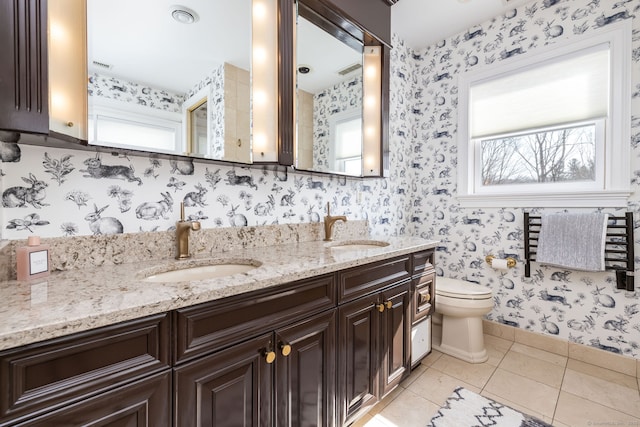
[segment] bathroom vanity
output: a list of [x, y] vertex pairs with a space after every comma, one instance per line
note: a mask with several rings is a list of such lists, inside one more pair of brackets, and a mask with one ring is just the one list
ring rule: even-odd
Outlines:
[[3, 392], [0, 403], [0, 425], [71, 425], [88, 424], [170, 426], [216, 425], [341, 426], [351, 423], [397, 386], [408, 375], [411, 365], [410, 327], [430, 312], [433, 292], [433, 249], [436, 242], [410, 238], [389, 238], [387, 246], [346, 245], [332, 247], [320, 241], [225, 252], [215, 259], [233, 262], [251, 260], [260, 266], [243, 274], [189, 282], [157, 283], [143, 281], [150, 273], [206, 262], [203, 258], [185, 262], [148, 262], [96, 268], [93, 272], [69, 271], [52, 274], [47, 283], [47, 299], [33, 294], [33, 286], [20, 282], [5, 282], [1, 292], [19, 304], [0, 311], [0, 381]]

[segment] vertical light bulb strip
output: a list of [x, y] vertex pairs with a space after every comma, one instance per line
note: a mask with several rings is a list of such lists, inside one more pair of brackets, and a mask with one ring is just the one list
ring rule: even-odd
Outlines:
[[50, 129], [60, 133], [82, 139], [87, 139], [87, 74], [86, 37], [86, 6], [84, 0], [59, 0], [48, 3], [48, 13], [49, 43], [48, 48], [49, 70], [49, 101]]
[[363, 176], [380, 176], [381, 161], [380, 157], [381, 131], [381, 88], [382, 84], [381, 71], [381, 46], [364, 46], [364, 53], [363, 96], [363, 128], [364, 132], [363, 145]]
[[278, 109], [277, 74], [277, 0], [252, 0], [252, 55], [251, 68], [252, 90], [252, 149], [254, 162], [277, 162], [277, 113]]

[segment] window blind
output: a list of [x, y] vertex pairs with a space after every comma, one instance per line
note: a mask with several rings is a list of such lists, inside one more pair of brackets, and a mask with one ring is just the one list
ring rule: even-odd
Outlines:
[[599, 45], [557, 58], [553, 58], [538, 65], [526, 67], [473, 84], [470, 89], [470, 137], [476, 138], [522, 131], [560, 124], [605, 117], [608, 115], [610, 76], [609, 43], [604, 43]]

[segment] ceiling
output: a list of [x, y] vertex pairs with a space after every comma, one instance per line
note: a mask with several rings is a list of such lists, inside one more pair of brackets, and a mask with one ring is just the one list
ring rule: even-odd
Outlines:
[[400, 0], [391, 7], [391, 27], [392, 33], [396, 33], [407, 45], [415, 49], [424, 48], [502, 14], [532, 0]]
[[[170, 17], [170, 6], [176, 4], [176, 0], [92, 0], [88, 5], [90, 70], [125, 78], [141, 83], [178, 92], [185, 93], [224, 61], [248, 70], [250, 59], [250, 0], [178, 0], [181, 4], [196, 11], [201, 17], [195, 24], [187, 25], [177, 23]], [[531, 0], [469, 0], [400, 0], [391, 6], [392, 30], [413, 49], [426, 47], [501, 14]], [[355, 63], [347, 48], [344, 55], [337, 55], [338, 47], [331, 48], [331, 53], [324, 53], [314, 41], [305, 52], [298, 51], [299, 62], [315, 69], [338, 70]], [[93, 60], [111, 65], [111, 70], [90, 66]], [[322, 31], [316, 31], [308, 37], [323, 37]], [[326, 82], [316, 82], [315, 87], [326, 86]], [[315, 78], [309, 74], [306, 79]]]

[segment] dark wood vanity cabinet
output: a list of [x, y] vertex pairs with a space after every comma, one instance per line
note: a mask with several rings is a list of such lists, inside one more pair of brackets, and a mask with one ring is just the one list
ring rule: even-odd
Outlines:
[[29, 425], [48, 426], [91, 425], [91, 421], [111, 420], [103, 425], [124, 426], [169, 426], [171, 421], [169, 404], [171, 384], [170, 347], [170, 316], [162, 314], [5, 351], [0, 354], [0, 426]]
[[335, 422], [335, 317], [334, 309], [279, 330], [250, 339], [175, 369], [175, 408], [176, 426], [292, 426], [334, 426]]
[[434, 259], [435, 254], [433, 250], [428, 250], [411, 255], [413, 256], [412, 288], [412, 297], [413, 301], [412, 306], [412, 324], [416, 324], [425, 319], [434, 312], [435, 281], [436, 277]]
[[177, 426], [289, 426], [294, 427], [335, 426], [336, 342], [335, 316], [336, 296], [334, 275], [330, 274], [298, 282], [274, 289], [231, 298], [176, 311], [177, 338], [178, 346], [175, 373], [175, 420]]
[[338, 311], [339, 324], [338, 379], [339, 425], [348, 425], [394, 389], [409, 372], [410, 366], [411, 289], [410, 274], [410, 257], [406, 256], [363, 266], [338, 273], [340, 288], [340, 295], [363, 295], [339, 306]]
[[390, 392], [408, 375], [411, 362], [410, 331], [414, 313], [415, 290], [421, 287], [434, 269], [424, 267], [432, 253], [425, 258], [422, 253], [397, 257], [262, 290], [255, 291], [93, 330], [0, 352], [0, 426], [62, 426], [85, 425], [134, 426], [230, 426], [327, 427], [348, 425]]
[[0, 80], [0, 130], [7, 130], [19, 132], [29, 132], [45, 134], [49, 132], [47, 37], [47, 0], [42, 0], [0, 1], [0, 39], [1, 43]]

